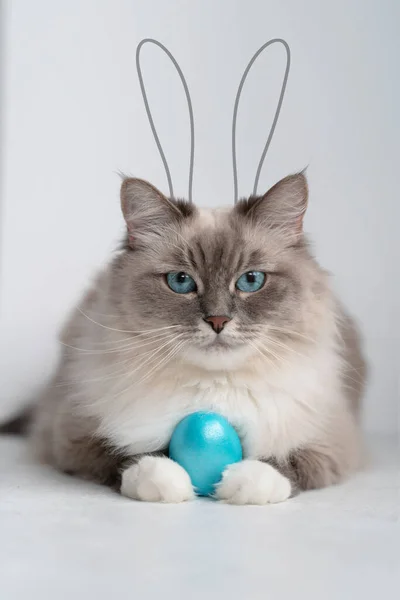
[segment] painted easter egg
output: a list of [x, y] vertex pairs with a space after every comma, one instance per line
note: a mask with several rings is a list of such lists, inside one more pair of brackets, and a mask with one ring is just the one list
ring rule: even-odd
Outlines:
[[242, 460], [242, 446], [237, 432], [227, 420], [219, 414], [210, 412], [195, 412], [185, 417], [176, 427], [171, 438], [169, 448], [169, 456], [187, 471], [197, 494], [203, 496], [212, 495], [216, 485], [221, 479], [224, 471], [228, 465]]

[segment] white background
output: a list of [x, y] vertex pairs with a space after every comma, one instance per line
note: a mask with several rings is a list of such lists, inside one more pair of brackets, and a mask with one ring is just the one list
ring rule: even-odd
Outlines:
[[[396, 236], [400, 221], [398, 189], [399, 147], [399, 3], [394, 0], [337, 0], [331, 2], [316, 0], [191, 0], [82, 0], [6, 0], [4, 4], [2, 78], [2, 162], [0, 340], [0, 412], [7, 412], [47, 378], [57, 358], [56, 331], [96, 268], [106, 261], [123, 230], [119, 209], [119, 170], [145, 178], [167, 192], [164, 172], [146, 119], [135, 72], [135, 48], [141, 37], [156, 37], [171, 49], [186, 75], [194, 103], [197, 137], [194, 200], [203, 205], [232, 203], [230, 130], [234, 95], [244, 66], [260, 45], [272, 37], [284, 37], [292, 48], [293, 65], [281, 116], [260, 183], [260, 193], [278, 179], [309, 164], [310, 204], [306, 224], [321, 264], [334, 273], [333, 284], [362, 327], [371, 368], [370, 385], [365, 404], [365, 426], [372, 431], [395, 431], [398, 421], [398, 366], [399, 244]], [[240, 108], [238, 133], [240, 194], [251, 192], [256, 167], [277, 99], [284, 66], [284, 49], [275, 45], [259, 60], [249, 77]], [[170, 163], [177, 194], [186, 195], [189, 145], [187, 113], [179, 81], [165, 55], [149, 46], [143, 50], [143, 68], [156, 121]]]

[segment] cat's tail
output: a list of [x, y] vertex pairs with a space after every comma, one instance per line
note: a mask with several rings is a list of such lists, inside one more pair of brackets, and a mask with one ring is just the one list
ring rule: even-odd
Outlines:
[[33, 419], [34, 407], [33, 405], [28, 406], [21, 411], [3, 423], [0, 424], [0, 435], [22, 435], [24, 436], [28, 434]]

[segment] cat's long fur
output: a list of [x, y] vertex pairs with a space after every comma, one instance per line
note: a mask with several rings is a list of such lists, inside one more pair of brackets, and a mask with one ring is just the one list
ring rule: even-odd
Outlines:
[[[63, 355], [56, 375], [36, 407], [31, 439], [42, 458], [62, 471], [120, 487], [125, 495], [145, 500], [182, 501], [194, 496], [188, 475], [179, 466], [163, 456], [175, 425], [188, 413], [198, 410], [213, 410], [225, 415], [238, 430], [244, 448], [244, 461], [227, 469], [215, 495], [228, 502], [262, 504], [286, 499], [296, 488], [307, 489], [336, 483], [357, 467], [360, 456], [358, 409], [364, 381], [364, 367], [354, 326], [330, 290], [329, 278], [312, 257], [301, 228], [307, 201], [307, 183], [303, 173], [283, 179], [263, 197], [246, 199], [231, 209], [200, 210], [182, 201], [170, 200], [142, 180], [125, 179], [120, 196], [128, 232], [126, 245], [100, 275], [62, 331]], [[165, 281], [165, 274], [171, 271], [187, 271], [196, 281], [199, 292], [187, 295], [172, 293]], [[264, 289], [247, 295], [234, 288], [239, 276], [250, 269], [268, 273]], [[203, 319], [210, 315], [229, 315], [232, 319], [218, 336]]]

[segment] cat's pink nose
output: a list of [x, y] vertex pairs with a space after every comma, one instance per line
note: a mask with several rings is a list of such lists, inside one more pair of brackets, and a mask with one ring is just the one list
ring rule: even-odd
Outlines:
[[210, 316], [204, 319], [212, 328], [218, 334], [222, 331], [224, 327], [231, 319], [230, 317], [226, 316]]

